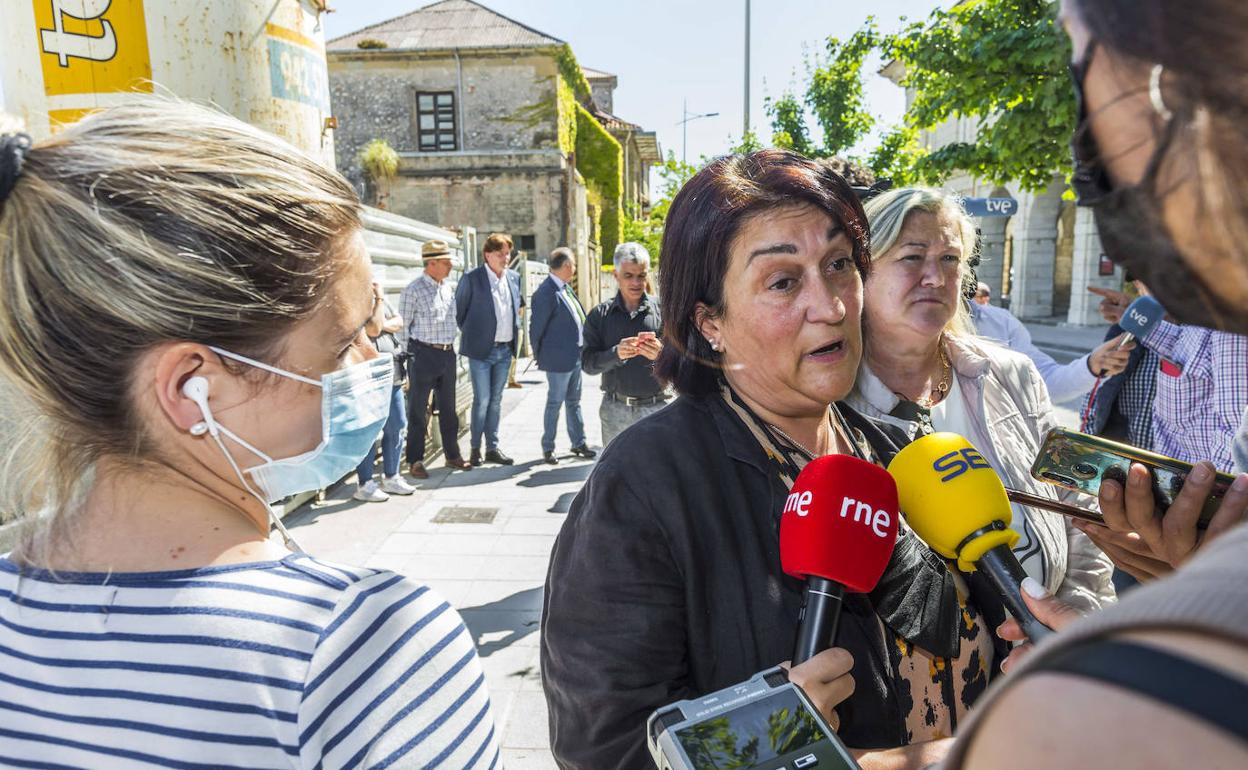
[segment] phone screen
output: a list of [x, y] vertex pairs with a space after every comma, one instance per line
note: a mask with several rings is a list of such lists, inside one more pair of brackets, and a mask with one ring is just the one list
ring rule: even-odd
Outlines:
[[727, 712], [721, 716], [678, 730], [675, 735], [695, 770], [726, 770], [730, 768], [751, 768], [785, 770], [792, 767], [820, 770], [851, 770], [857, 766], [851, 761], [847, 762], [839, 749], [825, 734], [814, 717], [791, 689], [782, 689], [771, 695]]

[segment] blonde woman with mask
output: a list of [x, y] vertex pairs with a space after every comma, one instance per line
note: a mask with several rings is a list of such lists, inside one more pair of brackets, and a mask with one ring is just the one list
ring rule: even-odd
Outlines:
[[364, 334], [375, 307], [357, 197], [345, 181], [278, 140], [223, 114], [171, 100], [152, 100], [100, 112], [40, 143], [18, 134], [0, 135], [0, 380], [14, 409], [0, 485], [0, 510], [31, 518], [30, 532], [0, 566], [0, 764], [24, 766], [368, 767], [430, 765], [489, 768], [499, 760], [490, 705], [471, 638], [454, 610], [425, 587], [391, 572], [329, 564], [269, 538], [274, 501], [346, 476], [376, 439], [386, 418], [393, 367]]
[[[872, 268], [864, 284], [864, 357], [849, 404], [865, 414], [903, 428], [912, 438], [935, 430], [964, 434], [984, 455], [1010, 487], [1054, 498], [1053, 487], [1033, 481], [1028, 472], [1046, 432], [1057, 424], [1047, 391], [1035, 364], [1022, 355], [973, 334], [963, 291], [969, 280], [968, 262], [976, 243], [975, 227], [956, 199], [935, 189], [903, 188], [870, 199], [865, 207], [872, 229]], [[1030, 577], [1082, 610], [1093, 610], [1114, 599], [1109, 558], [1065, 518], [1057, 514], [1015, 506], [1013, 525], [1021, 537], [1014, 551]]]

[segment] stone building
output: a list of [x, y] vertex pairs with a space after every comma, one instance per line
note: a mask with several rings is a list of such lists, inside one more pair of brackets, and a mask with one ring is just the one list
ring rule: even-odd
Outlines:
[[[393, 212], [437, 225], [472, 225], [481, 236], [496, 231], [511, 233], [518, 250], [541, 261], [557, 246], [570, 245], [578, 255], [581, 273], [597, 275], [603, 251], [614, 246], [619, 211], [627, 200], [648, 206], [648, 166], [658, 161], [658, 147], [651, 134], [610, 115], [615, 76], [592, 89], [566, 43], [469, 0], [444, 0], [327, 42], [332, 107], [339, 126], [334, 135], [339, 168], [368, 198], [373, 192], [357, 158], [361, 148], [373, 139], [384, 139], [400, 155], [399, 176], [388, 185], [386, 207]], [[598, 301], [597, 280], [578, 288], [587, 304]], [[611, 170], [623, 177], [628, 195], [608, 190]], [[608, 102], [605, 108], [594, 103], [597, 93]], [[604, 156], [590, 159], [591, 150]]]
[[[1087, 286], [1119, 288], [1124, 278], [1122, 268], [1110, 263], [1103, 253], [1090, 210], [1076, 207], [1074, 201], [1063, 199], [1068, 187], [1063, 177], [1055, 176], [1048, 188], [1038, 193], [1023, 191], [1012, 183], [1001, 186], [962, 173], [947, 180], [942, 187], [969, 198], [1010, 198], [1018, 201], [1017, 213], [1007, 217], [976, 218], [981, 234], [981, 263], [977, 270], [978, 277], [992, 288], [995, 303], [1006, 304], [1017, 317], [1028, 319], [1051, 319], [1075, 325], [1102, 325], [1098, 308], [1100, 298], [1085, 290]], [[974, 143], [978, 126], [974, 120], [954, 117], [920, 137], [923, 148], [932, 150], [954, 143]], [[904, 66], [895, 61], [885, 65], [880, 74], [899, 85], [904, 78]], [[906, 96], [907, 110], [915, 97], [908, 88]]]
[[626, 208], [637, 216], [648, 214], [650, 203], [650, 167], [662, 163], [662, 156], [655, 132], [645, 130], [614, 115], [614, 92], [618, 84], [617, 76], [584, 67], [584, 73], [590, 86], [595, 107], [595, 115], [612, 136], [620, 143], [623, 151], [623, 201]]

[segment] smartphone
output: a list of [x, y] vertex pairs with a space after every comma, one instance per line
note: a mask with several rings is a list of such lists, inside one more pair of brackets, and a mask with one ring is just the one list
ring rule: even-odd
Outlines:
[[[1102, 479], [1110, 479], [1125, 485], [1128, 470], [1131, 464], [1137, 463], [1147, 467], [1153, 480], [1152, 488], [1155, 504], [1160, 513], [1171, 507], [1193, 465], [1124, 444], [1062, 428], [1053, 428], [1047, 435], [1031, 470], [1032, 476], [1038, 480], [1096, 497], [1099, 492]], [[1198, 528], [1205, 529], [1235, 478], [1225, 473], [1217, 473], [1212, 493], [1204, 505], [1197, 524]]]
[[638, 340], [641, 341], [651, 340], [656, 338], [656, 333], [649, 331], [641, 331], [637, 336]]

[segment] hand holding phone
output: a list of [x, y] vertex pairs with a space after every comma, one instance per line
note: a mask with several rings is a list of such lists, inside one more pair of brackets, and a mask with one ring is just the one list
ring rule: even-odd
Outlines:
[[617, 356], [622, 361], [626, 361], [640, 354], [639, 343], [639, 337], [634, 336], [621, 339], [617, 344]]
[[1200, 545], [1248, 518], [1248, 474], [1236, 478], [1217, 472], [1209, 462], [1193, 465], [1098, 437], [1057, 428], [1049, 432], [1031, 472], [1036, 479], [1099, 497], [1100, 513], [1078, 518], [1090, 521], [1100, 518], [1099, 524], [1076, 522], [1076, 526], [1101, 547], [1118, 566], [1142, 580], [1158, 576], [1182, 564]]
[[[1101, 511], [1106, 525], [1113, 534], [1109, 538], [1095, 537], [1100, 533], [1086, 532], [1096, 540], [1114, 558], [1114, 550], [1124, 551], [1122, 567], [1133, 574], [1141, 572], [1150, 577], [1158, 576], [1178, 567], [1206, 542], [1242, 522], [1248, 515], [1248, 476], [1240, 475], [1220, 496], [1217, 491], [1226, 475], [1216, 473], [1212, 465], [1206, 462], [1197, 464], [1169, 506], [1157, 515], [1148, 467], [1138, 464], [1130, 466], [1125, 485], [1109, 479], [1100, 489]], [[1210, 516], [1209, 502], [1212, 498], [1220, 501]]]
[[[1135, 463], [1144, 467], [1141, 472], [1152, 478], [1139, 492], [1151, 491], [1155, 509], [1160, 514], [1170, 509], [1194, 469], [1193, 465], [1132, 446], [1062, 428], [1054, 428], [1047, 435], [1031, 470], [1032, 476], [1038, 480], [1095, 497], [1099, 495], [1103, 479], [1123, 484], [1127, 481], [1129, 468]], [[1235, 478], [1226, 474], [1212, 473], [1208, 490], [1196, 526], [1203, 529], [1213, 517]]]

